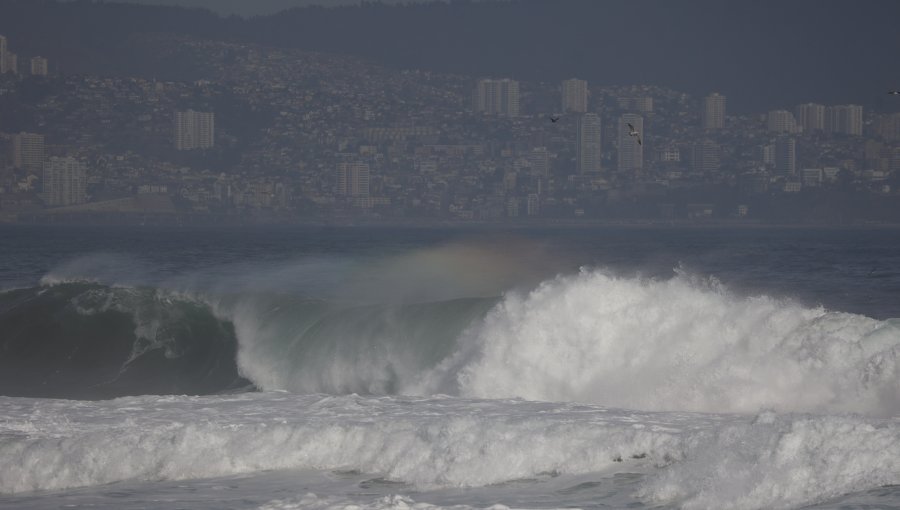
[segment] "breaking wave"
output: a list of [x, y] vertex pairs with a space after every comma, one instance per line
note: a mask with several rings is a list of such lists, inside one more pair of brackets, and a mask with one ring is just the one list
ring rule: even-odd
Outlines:
[[321, 304], [315, 312], [298, 313], [299, 307], [249, 301], [229, 311], [241, 344], [239, 363], [242, 373], [262, 389], [304, 393], [447, 394], [479, 398], [515, 397], [533, 400], [586, 402], [632, 409], [754, 413], [764, 409], [805, 412], [855, 412], [883, 416], [900, 411], [900, 324], [897, 320], [880, 321], [858, 315], [829, 311], [766, 296], [737, 296], [716, 282], [680, 273], [668, 280], [615, 276], [603, 270], [584, 270], [577, 274], [550, 279], [529, 291], [510, 291], [501, 298], [474, 298], [405, 306], [365, 306], [335, 310]]
[[239, 377], [235, 363], [237, 344], [232, 325], [213, 316], [207, 305], [147, 288], [120, 288], [91, 283], [63, 283], [0, 293], [0, 349], [0, 394], [12, 396], [91, 399], [140, 394], [207, 394], [249, 386], [249, 382]]
[[[0, 397], [0, 411], [14, 418], [0, 423], [0, 456], [17, 460], [0, 468], [0, 494], [104, 484], [121, 480], [192, 479], [276, 469], [304, 468], [375, 473], [422, 488], [475, 487], [550, 474], [591, 472], [619, 466], [670, 462], [681, 457], [695, 436], [719, 423], [717, 419], [634, 412], [617, 413], [582, 405], [491, 400], [481, 401], [447, 397], [381, 397], [304, 395], [270, 392], [209, 397], [159, 396], [127, 397], [111, 401], [87, 402], [74, 408], [68, 401], [11, 399]], [[653, 422], [661, 426], [635, 426]]]
[[[119, 286], [55, 275], [39, 287], [0, 292], [0, 327], [5, 355], [0, 360], [0, 394], [76, 398], [103, 398], [122, 395], [182, 393], [205, 394], [245, 387], [303, 393], [398, 395], [435, 395], [582, 402], [640, 410], [756, 413], [767, 408], [781, 412], [853, 412], [888, 417], [900, 412], [900, 322], [805, 306], [778, 297], [737, 295], [717, 282], [677, 271], [671, 278], [623, 276], [601, 269], [585, 269], [516, 288], [511, 278], [487, 286], [477, 273], [460, 279], [440, 272], [435, 266], [462, 273], [488, 259], [468, 252], [411, 258], [351, 269], [332, 261], [328, 267], [356, 279], [337, 283], [314, 264], [303, 268], [307, 284], [293, 288], [283, 268], [268, 278], [279, 286], [264, 289], [235, 285], [171, 284]], [[338, 286], [350, 290], [341, 294], [322, 291]], [[501, 268], [503, 262], [488, 261], [482, 267]]]
[[715, 280], [703, 280], [681, 273], [668, 280], [617, 277], [603, 271], [586, 270], [574, 276], [562, 276], [544, 283], [529, 293], [510, 293], [461, 339], [461, 349], [428, 379], [435, 389], [475, 397], [518, 397], [537, 400], [589, 402], [632, 409], [754, 413], [764, 409], [806, 412], [858, 412], [876, 415], [895, 415], [900, 409], [900, 320], [880, 321], [862, 316], [807, 307], [767, 296], [745, 297], [732, 294]]
[[[149, 396], [73, 404], [67, 401], [0, 398], [0, 412], [10, 418], [0, 422], [0, 457], [11, 460], [0, 466], [0, 495], [98, 485], [125, 480], [177, 480], [214, 477], [279, 469], [309, 469], [377, 474], [412, 491], [456, 487], [481, 487], [513, 481], [542, 480], [566, 475], [634, 473], [642, 478], [637, 495], [641, 500], [691, 509], [743, 509], [796, 507], [876, 487], [900, 483], [900, 428], [895, 420], [846, 416], [783, 415], [767, 412], [754, 416], [628, 411], [581, 404], [432, 397], [428, 398], [303, 395], [270, 392], [209, 397]], [[293, 509], [297, 500], [276, 502]]]
[[[552, 276], [517, 270], [474, 251], [450, 251], [358, 264], [339, 259], [241, 271], [233, 268], [177, 280], [130, 277], [127, 262], [93, 279], [78, 264], [47, 276], [39, 286], [0, 292], [0, 395], [100, 399], [125, 395], [220, 394], [214, 397], [141, 396], [96, 402], [0, 398], [0, 457], [13, 460], [0, 469], [0, 494], [59, 489], [127, 480], [185, 479], [294, 468], [374, 473], [415, 488], [471, 487], [558, 476], [631, 471], [641, 475], [640, 500], [689, 508], [756, 508], [791, 507], [900, 482], [900, 429], [895, 418], [900, 412], [900, 319], [878, 320], [765, 295], [743, 295], [715, 281], [678, 270], [668, 278], [624, 275], [592, 267]], [[339, 498], [308, 496], [271, 502], [272, 507], [343, 505]]]

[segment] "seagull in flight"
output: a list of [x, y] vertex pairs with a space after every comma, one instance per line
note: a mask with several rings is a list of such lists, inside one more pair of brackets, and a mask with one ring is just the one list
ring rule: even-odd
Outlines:
[[553, 124], [554, 123], [557, 122], [560, 118], [560, 116], [558, 115], [551, 115], [549, 118]]
[[891, 90], [887, 92], [889, 93], [887, 94], [891, 95], [900, 95], [900, 90]]
[[642, 140], [640, 134], [634, 127], [631, 123], [627, 123], [628, 127], [630, 131], [628, 136], [637, 137], [637, 141], [639, 145], [642, 145]]

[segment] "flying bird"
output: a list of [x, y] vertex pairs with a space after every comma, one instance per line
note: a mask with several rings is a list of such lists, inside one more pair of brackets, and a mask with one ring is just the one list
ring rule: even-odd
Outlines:
[[900, 95], [900, 90], [891, 90], [887, 92], [889, 93], [887, 94], [891, 95]]
[[553, 124], [554, 123], [557, 122], [560, 118], [560, 116], [556, 115], [551, 115], [549, 118]]
[[631, 123], [627, 123], [628, 127], [630, 131], [628, 136], [637, 137], [637, 141], [639, 145], [642, 145], [642, 140], [640, 134], [634, 127]]

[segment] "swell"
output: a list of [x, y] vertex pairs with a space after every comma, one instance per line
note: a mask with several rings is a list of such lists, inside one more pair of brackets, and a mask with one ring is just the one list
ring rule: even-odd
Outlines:
[[176, 394], [205, 394], [255, 389], [283, 389], [301, 393], [398, 394], [454, 352], [458, 336], [474, 321], [481, 318], [496, 300], [492, 298], [474, 298], [415, 304], [352, 304], [306, 298], [288, 294], [251, 292], [189, 293], [150, 287], [112, 286], [71, 279], [0, 293], [0, 395], [76, 399], [100, 399], [131, 395]]
[[239, 376], [236, 364], [237, 341], [230, 323], [217, 319], [205, 305], [186, 299], [180, 299], [149, 288], [119, 288], [87, 283], [65, 283], [0, 293], [0, 395], [77, 399], [98, 399], [141, 394], [209, 394], [247, 386], [249, 382]]
[[714, 281], [680, 273], [669, 279], [622, 277], [603, 270], [587, 270], [551, 278], [529, 290], [509, 291], [499, 297], [474, 297], [413, 303], [392, 302], [359, 304], [310, 298], [299, 292], [256, 292], [240, 289], [190, 294], [143, 287], [113, 287], [90, 283], [65, 283], [0, 293], [0, 328], [4, 355], [0, 359], [0, 393], [7, 395], [100, 399], [120, 395], [181, 393], [206, 394], [246, 387], [302, 393], [435, 395], [582, 402], [640, 410], [755, 413], [769, 408], [780, 412], [857, 413], [890, 417], [900, 412], [900, 324], [894, 319], [883, 321], [765, 296], [740, 296]]

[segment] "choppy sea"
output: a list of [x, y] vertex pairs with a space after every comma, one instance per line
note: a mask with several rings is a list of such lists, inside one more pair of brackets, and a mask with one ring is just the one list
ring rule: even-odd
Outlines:
[[601, 227], [544, 229], [456, 228], [150, 228], [3, 226], [0, 230], [0, 508], [185, 509], [679, 508], [692, 509], [835, 508], [900, 508], [900, 235], [894, 229]]

